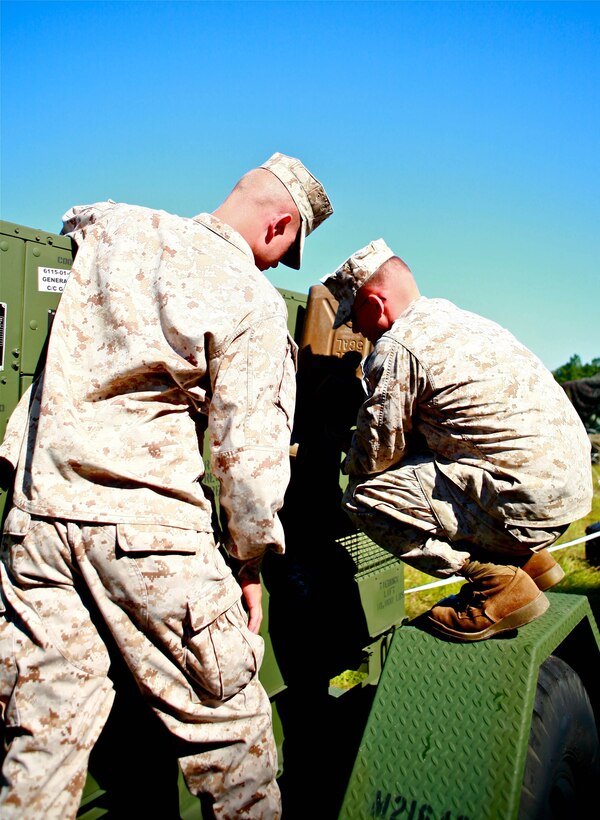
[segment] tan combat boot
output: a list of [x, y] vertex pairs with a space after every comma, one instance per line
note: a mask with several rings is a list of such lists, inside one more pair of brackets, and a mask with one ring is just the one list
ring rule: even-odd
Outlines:
[[460, 572], [468, 581], [457, 594], [442, 600], [427, 613], [426, 622], [431, 629], [449, 638], [463, 642], [479, 641], [519, 628], [543, 614], [549, 606], [548, 599], [528, 574], [516, 567], [469, 561]]
[[534, 581], [539, 589], [543, 591], [548, 589], [558, 583], [564, 578], [565, 574], [562, 568], [554, 559], [546, 548], [534, 553], [522, 564], [520, 564], [522, 570], [528, 574]]

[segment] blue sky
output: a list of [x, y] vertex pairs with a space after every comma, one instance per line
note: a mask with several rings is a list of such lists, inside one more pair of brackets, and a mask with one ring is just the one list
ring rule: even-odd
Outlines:
[[240, 175], [278, 150], [300, 158], [325, 185], [336, 213], [307, 240], [301, 272], [280, 266], [268, 275], [275, 285], [304, 292], [358, 248], [381, 236], [410, 265], [424, 295], [446, 297], [509, 328], [553, 370], [577, 353], [586, 363], [600, 354], [600, 2], [288, 2], [120, 1], [114, 2], [1, 0], [1, 218], [56, 233], [68, 207], [110, 198], [189, 215], [216, 209]]

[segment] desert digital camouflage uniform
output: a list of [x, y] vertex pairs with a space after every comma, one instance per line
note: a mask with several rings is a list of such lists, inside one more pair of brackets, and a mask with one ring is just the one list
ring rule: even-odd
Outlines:
[[228, 522], [223, 546], [246, 566], [256, 568], [265, 550], [283, 551], [283, 532], [277, 515], [289, 478], [289, 445], [295, 393], [295, 346], [288, 334], [285, 301], [256, 267], [250, 247], [240, 235], [208, 213], [191, 219], [111, 201], [73, 208], [64, 216], [64, 231], [76, 241], [78, 253], [54, 320], [45, 372], [15, 412], [0, 455], [17, 462], [13, 506], [6, 519], [1, 570], [5, 618], [1, 627], [0, 705], [11, 742], [4, 764], [0, 811], [2, 818], [64, 818], [76, 815], [90, 752], [107, 718], [113, 698], [107, 648], [91, 621], [86, 606], [98, 607], [141, 690], [173, 735], [192, 744], [208, 744], [199, 756], [195, 746], [180, 762], [191, 793], [208, 792], [215, 796], [214, 811], [218, 818], [278, 818], [280, 809], [270, 703], [257, 675], [264, 649], [262, 638], [248, 631], [240, 587], [215, 543], [210, 492], [202, 485], [204, 437], [210, 442], [212, 471], [221, 483], [220, 503]]
[[351, 476], [342, 502], [353, 521], [373, 539], [416, 568], [438, 577], [448, 577], [458, 571], [475, 548], [519, 556], [551, 544], [570, 523], [590, 511], [592, 493], [590, 445], [585, 429], [561, 386], [534, 355], [498, 324], [454, 306], [449, 300], [418, 297], [378, 340], [372, 353], [363, 363], [363, 382], [368, 396], [358, 413], [357, 426], [343, 469]]

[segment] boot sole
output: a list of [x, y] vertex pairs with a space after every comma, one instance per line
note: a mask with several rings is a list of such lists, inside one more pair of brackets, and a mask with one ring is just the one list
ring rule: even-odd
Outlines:
[[513, 631], [525, 625], [545, 613], [549, 606], [549, 599], [540, 591], [539, 595], [532, 601], [483, 630], [476, 632], [466, 632], [451, 629], [429, 617], [427, 622], [430, 628], [441, 634], [445, 635], [461, 642], [473, 642], [483, 640], [508, 631]]

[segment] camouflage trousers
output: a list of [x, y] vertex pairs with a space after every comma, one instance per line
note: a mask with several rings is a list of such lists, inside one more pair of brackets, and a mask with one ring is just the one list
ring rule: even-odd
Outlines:
[[469, 558], [496, 563], [508, 564], [552, 544], [566, 530], [566, 526], [552, 528], [505, 525], [502, 521], [493, 517], [451, 483], [437, 468], [431, 456], [419, 455], [406, 460], [398, 467], [378, 474], [350, 478], [342, 500], [342, 505], [354, 524], [375, 542], [418, 570], [439, 578], [447, 578], [457, 573]]
[[210, 796], [214, 817], [226, 820], [242, 817], [269, 820], [280, 817], [280, 793], [276, 782], [277, 754], [273, 736], [271, 704], [257, 676], [265, 648], [262, 638], [248, 631], [239, 588], [210, 534], [151, 526], [86, 524], [38, 518], [13, 508], [7, 517], [0, 564], [3, 613], [0, 617], [0, 699], [7, 750], [2, 769], [1, 818], [72, 818], [78, 811], [91, 751], [109, 715], [114, 696], [108, 648], [90, 613], [99, 613], [142, 694], [168, 730], [187, 751], [178, 759], [191, 794]]

